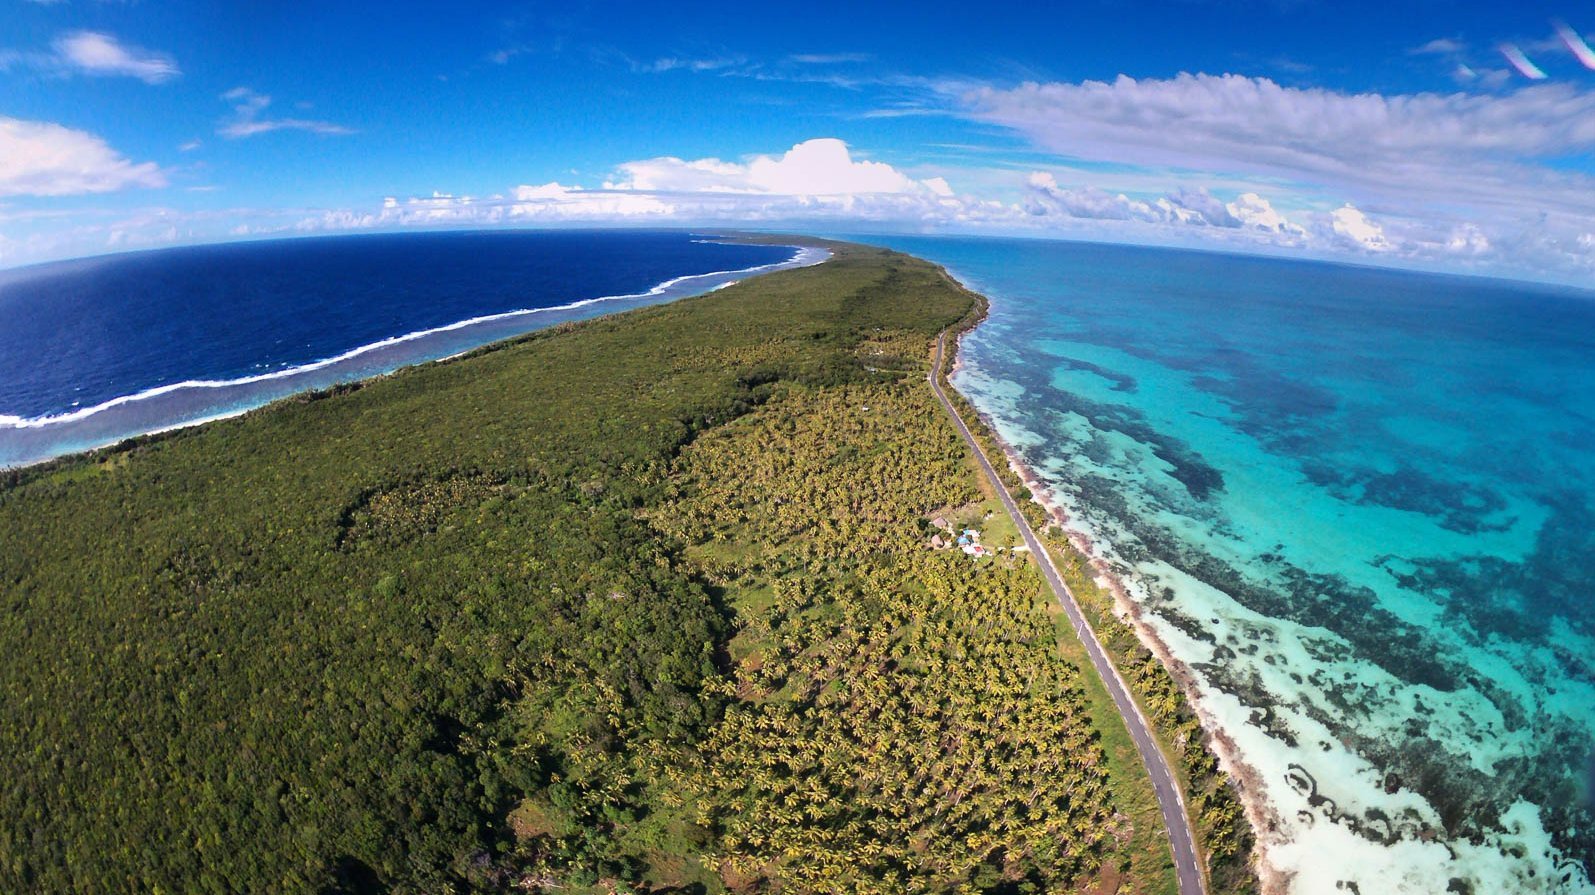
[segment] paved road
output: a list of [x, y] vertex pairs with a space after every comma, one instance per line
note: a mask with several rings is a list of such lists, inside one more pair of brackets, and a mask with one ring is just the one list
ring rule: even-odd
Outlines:
[[1073, 595], [1058, 573], [1048, 553], [1036, 537], [983, 450], [942, 389], [937, 375], [941, 368], [946, 337], [945, 331], [938, 338], [934, 362], [929, 378], [930, 386], [978, 460], [1020, 533], [1109, 692], [1131, 735], [1152, 782], [1171, 841], [1180, 895], [1205, 895], [1205, 879], [1196, 853], [1193, 834], [1178, 785], [1150, 730], [1149, 725], [1085, 619]]

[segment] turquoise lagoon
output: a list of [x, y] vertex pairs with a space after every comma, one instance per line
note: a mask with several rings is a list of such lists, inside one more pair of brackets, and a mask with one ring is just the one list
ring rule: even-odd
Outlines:
[[1232, 768], [1247, 780], [1249, 802], [1267, 809], [1260, 833], [1268, 875], [1289, 893], [1591, 892], [1595, 821], [1590, 807], [1595, 721], [1595, 293], [1516, 283], [1163, 249], [1015, 240], [880, 238], [872, 240], [936, 261], [992, 300], [991, 318], [967, 337], [956, 385], [987, 415], [1128, 589], [1143, 621], [1194, 676], [1204, 721], [1231, 742]]

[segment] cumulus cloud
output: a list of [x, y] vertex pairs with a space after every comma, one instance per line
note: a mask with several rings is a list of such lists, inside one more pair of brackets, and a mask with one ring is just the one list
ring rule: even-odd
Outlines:
[[[1184, 245], [1210, 244], [1253, 250], [1307, 250], [1317, 254], [1353, 254], [1423, 261], [1490, 259], [1497, 247], [1482, 229], [1471, 222], [1463, 222], [1443, 231], [1423, 222], [1396, 218], [1377, 220], [1350, 203], [1328, 212], [1298, 211], [1294, 219], [1278, 211], [1269, 199], [1255, 192], [1243, 192], [1227, 203], [1205, 190], [1184, 188], [1156, 196], [1137, 197], [1089, 186], [1064, 187], [1047, 171], [1029, 175], [1024, 210], [1031, 219], [1081, 219], [1105, 224], [1109, 235], [1168, 241]], [[1398, 225], [1399, 234], [1388, 231], [1389, 225]]]
[[1454, 227], [1446, 240], [1446, 248], [1452, 253], [1471, 256], [1487, 255], [1492, 249], [1491, 241], [1476, 224], [1465, 223]]
[[1029, 176], [1026, 209], [1032, 215], [1064, 214], [1075, 218], [1136, 221], [1147, 223], [1256, 231], [1294, 238], [1306, 236], [1304, 228], [1285, 219], [1268, 200], [1253, 192], [1244, 193], [1228, 204], [1204, 188], [1183, 187], [1152, 198], [1133, 198], [1123, 193], [1112, 193], [1093, 186], [1066, 188], [1060, 186], [1049, 172], [1034, 172]]
[[846, 143], [830, 137], [801, 142], [779, 157], [760, 155], [745, 163], [726, 162], [711, 158], [687, 161], [669, 156], [621, 164], [618, 178], [606, 184], [611, 188], [667, 192], [713, 192], [824, 196], [855, 194], [951, 193], [944, 179], [934, 184], [916, 181], [886, 163], [853, 160]]
[[222, 99], [232, 104], [234, 111], [232, 120], [224, 122], [217, 130], [218, 134], [230, 139], [243, 138], [283, 130], [297, 130], [326, 135], [345, 135], [355, 133], [350, 128], [327, 121], [298, 118], [268, 118], [262, 116], [272, 101], [271, 97], [241, 86], [222, 94]]
[[1211, 226], [1222, 227], [1239, 227], [1242, 222], [1231, 212], [1230, 207], [1215, 197], [1204, 188], [1193, 188], [1183, 187], [1165, 198], [1170, 205], [1194, 215], [1196, 220]]
[[151, 84], [157, 84], [176, 77], [181, 73], [171, 56], [123, 44], [115, 36], [102, 32], [78, 31], [63, 35], [54, 42], [53, 47], [59, 59], [66, 65], [82, 73], [95, 76], [127, 76], [137, 78]]
[[622, 163], [599, 188], [552, 183], [519, 186], [502, 194], [474, 197], [435, 192], [431, 196], [385, 199], [381, 208], [368, 212], [332, 211], [305, 218], [293, 226], [306, 230], [422, 226], [661, 221], [692, 224], [789, 223], [814, 220], [941, 223], [979, 223], [1013, 219], [1020, 214], [1013, 205], [958, 195], [942, 176], [917, 180], [885, 163], [854, 159], [843, 141], [826, 138], [802, 142], [781, 155], [757, 155], [742, 162], [662, 157]]
[[166, 185], [166, 177], [159, 167], [152, 162], [134, 163], [117, 152], [98, 136], [52, 123], [0, 117], [0, 195], [60, 196], [113, 191], [130, 187], [157, 187]]
[[1306, 230], [1301, 226], [1288, 220], [1273, 207], [1270, 201], [1254, 192], [1248, 192], [1242, 194], [1225, 207], [1240, 227], [1278, 234], [1295, 240], [1307, 236]]
[[1139, 217], [1145, 219], [1150, 213], [1150, 207], [1147, 203], [1131, 199], [1123, 193], [1113, 194], [1096, 187], [1062, 188], [1051, 173], [1033, 172], [1027, 182], [1030, 192], [1025, 206], [1031, 215], [1040, 216], [1059, 213], [1078, 218], [1109, 220], [1128, 220]]
[[1372, 252], [1387, 252], [1393, 248], [1381, 225], [1371, 220], [1360, 210], [1348, 204], [1333, 211], [1329, 216], [1330, 232], [1348, 246]]

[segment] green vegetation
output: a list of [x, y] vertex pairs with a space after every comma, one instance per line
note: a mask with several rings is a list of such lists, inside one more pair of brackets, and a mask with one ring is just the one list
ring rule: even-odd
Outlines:
[[1075, 595], [1092, 627], [1164, 742], [1165, 749], [1174, 759], [1172, 766], [1185, 785], [1187, 805], [1207, 862], [1212, 892], [1241, 894], [1256, 892], [1259, 884], [1249, 862], [1255, 837], [1228, 777], [1218, 766], [1216, 755], [1206, 745], [1204, 732], [1183, 693], [1162, 663], [1142, 643], [1132, 627], [1114, 615], [1112, 594], [1097, 586], [1088, 559], [1054, 528], [1045, 539], [1059, 572]]
[[[1199, 848], [1206, 861], [1210, 892], [1243, 895], [1258, 891], [1258, 880], [1250, 863], [1255, 837], [1231, 781], [1221, 768], [1193, 711], [1172, 675], [1141, 642], [1133, 628], [1114, 615], [1112, 594], [1098, 586], [1088, 558], [1070, 543], [1008, 464], [995, 466], [1034, 531], [1039, 535], [1094, 632], [1154, 728], [1174, 772], [1182, 784]], [[1082, 675], [1089, 713], [1102, 743], [1115, 787], [1116, 802], [1134, 821], [1141, 838], [1133, 849], [1132, 876], [1162, 891], [1175, 891], [1173, 864], [1166, 847], [1146, 832], [1160, 822], [1158, 808], [1151, 796], [1146, 773], [1127, 730], [1097, 677]], [[975, 325], [984, 316], [985, 298], [976, 295], [976, 308], [949, 332], [942, 369], [938, 372], [947, 394], [990, 458], [1005, 456], [1005, 448], [970, 403], [949, 384], [947, 377], [956, 362], [957, 334]], [[1082, 646], [1060, 614], [1057, 623], [1061, 652], [1078, 668], [1089, 667]]]
[[763, 277], [709, 296], [551, 330], [367, 383], [284, 402], [244, 416], [0, 477], [0, 892], [165, 893], [732, 892], [1163, 891], [1136, 853], [1150, 831], [1099, 738], [1087, 680], [1060, 652], [1035, 570], [1011, 557], [980, 561], [927, 547], [928, 512], [983, 513], [973, 467], [921, 381], [935, 332], [969, 315], [975, 300], [928, 264], [886, 251], [840, 246], [830, 264]]
[[684, 542], [730, 541], [735, 558], [707, 564], [706, 572], [730, 593], [774, 591], [772, 605], [738, 611], [737, 666], [726, 685], [736, 697], [707, 743], [698, 804], [701, 823], [718, 833], [716, 866], [724, 879], [745, 885], [779, 880], [801, 891], [898, 893], [1024, 883], [1023, 891], [1058, 891], [1097, 872], [1122, 824], [1110, 804], [1100, 752], [1082, 716], [1077, 672], [1059, 659], [1047, 617], [1035, 604], [1039, 580], [1027, 564], [973, 562], [959, 551], [929, 551], [919, 522], [931, 508], [977, 499], [957, 437], [924, 387], [896, 383], [783, 393], [757, 414], [700, 438], [687, 450], [679, 483], [687, 497], [662, 512]]

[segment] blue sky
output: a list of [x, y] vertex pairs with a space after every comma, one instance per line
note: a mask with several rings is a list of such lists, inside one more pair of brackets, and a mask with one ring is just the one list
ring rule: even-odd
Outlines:
[[1595, 56], [1588, 49], [1595, 11], [1528, 3], [1360, 2], [1085, 2], [1044, 10], [1017, 4], [651, 4], [299, 4], [0, 0], [0, 266], [174, 243], [403, 227], [716, 224], [809, 229], [996, 233], [1205, 246], [1589, 283], [1595, 271]]

